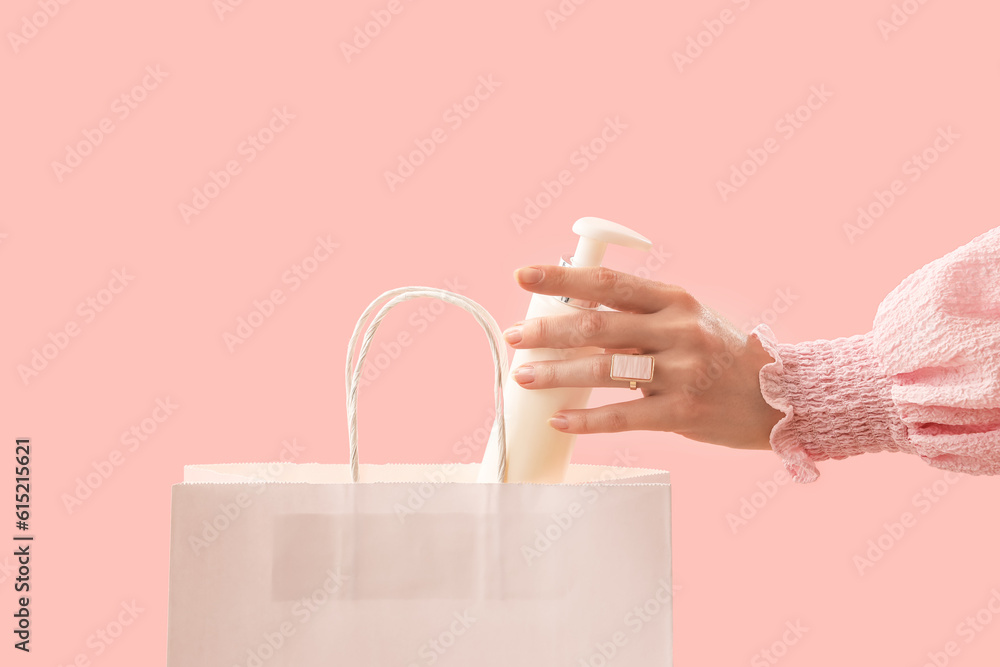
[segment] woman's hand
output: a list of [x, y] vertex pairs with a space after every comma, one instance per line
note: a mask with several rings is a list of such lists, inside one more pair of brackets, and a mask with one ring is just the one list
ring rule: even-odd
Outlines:
[[605, 349], [606, 353], [570, 360], [537, 362], [515, 369], [515, 380], [528, 390], [563, 386], [628, 387], [627, 381], [609, 379], [612, 352], [647, 354], [655, 357], [653, 381], [638, 384], [644, 397], [590, 409], [562, 410], [553, 416], [566, 419], [562, 429], [557, 419], [550, 419], [551, 426], [568, 433], [619, 432], [629, 430], [653, 430], [674, 432], [694, 440], [743, 449], [769, 449], [770, 430], [785, 413], [771, 408], [760, 395], [759, 370], [773, 360], [757, 341], [679, 287], [600, 267], [584, 268], [537, 265], [514, 272], [519, 285], [530, 292], [596, 301], [619, 312], [581, 310], [572, 314], [536, 318], [520, 322], [503, 333], [512, 348], [564, 348], [593, 346]]

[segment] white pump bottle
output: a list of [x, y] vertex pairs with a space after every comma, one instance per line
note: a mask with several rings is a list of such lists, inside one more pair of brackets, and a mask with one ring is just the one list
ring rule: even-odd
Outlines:
[[[572, 347], [563, 349], [549, 348], [519, 349], [515, 351], [504, 385], [504, 409], [507, 452], [507, 482], [561, 483], [567, 472], [576, 435], [557, 431], [548, 424], [548, 419], [558, 410], [586, 408], [593, 387], [560, 387], [544, 389], [528, 389], [520, 386], [513, 377], [513, 371], [521, 365], [535, 361], [572, 359], [604, 353], [603, 347]], [[634, 231], [616, 223], [595, 217], [585, 217], [576, 221], [572, 229], [580, 238], [575, 252], [571, 258], [560, 258], [559, 266], [584, 267], [600, 267], [608, 243], [649, 251], [652, 242]], [[570, 314], [584, 310], [612, 310], [596, 302], [573, 298], [538, 294], [533, 294], [524, 319]], [[498, 451], [496, 443], [497, 432], [495, 423], [486, 448], [478, 482], [495, 482]]]

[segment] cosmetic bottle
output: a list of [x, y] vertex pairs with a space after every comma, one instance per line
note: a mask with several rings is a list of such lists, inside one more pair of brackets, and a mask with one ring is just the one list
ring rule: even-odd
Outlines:
[[[559, 483], [563, 481], [568, 468], [576, 435], [559, 431], [548, 424], [549, 418], [559, 410], [586, 408], [593, 387], [559, 387], [543, 389], [530, 389], [520, 386], [513, 376], [519, 366], [541, 360], [564, 360], [603, 354], [605, 349], [596, 347], [571, 347], [567, 348], [532, 348], [515, 350], [504, 385], [504, 409], [507, 451], [507, 482]], [[594, 267], [601, 266], [607, 245], [612, 244], [648, 251], [651, 247], [651, 241], [634, 231], [614, 222], [594, 217], [584, 217], [575, 222], [571, 230], [580, 236], [574, 255], [560, 257], [559, 266]], [[524, 320], [577, 313], [583, 310], [613, 310], [595, 301], [554, 295], [532, 294]], [[496, 424], [486, 448], [478, 481], [494, 482], [497, 467]]]

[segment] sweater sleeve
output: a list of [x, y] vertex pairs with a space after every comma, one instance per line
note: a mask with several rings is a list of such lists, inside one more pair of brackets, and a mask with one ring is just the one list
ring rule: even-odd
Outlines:
[[751, 333], [774, 359], [759, 371], [761, 392], [767, 404], [785, 413], [771, 431], [770, 444], [796, 482], [812, 482], [820, 475], [814, 462], [888, 450], [916, 455], [933, 467], [972, 474], [1000, 474], [1000, 226], [912, 273], [880, 303], [870, 332], [862, 335], [792, 344], [778, 343], [768, 325], [760, 324]]

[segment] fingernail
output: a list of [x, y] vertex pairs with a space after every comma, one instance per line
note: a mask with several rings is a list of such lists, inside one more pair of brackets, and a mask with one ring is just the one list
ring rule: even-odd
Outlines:
[[525, 365], [517, 368], [514, 375], [516, 381], [520, 383], [526, 383], [534, 381], [534, 370], [532, 365]]
[[518, 269], [515, 273], [515, 277], [520, 283], [531, 284], [539, 282], [542, 277], [542, 271], [536, 268], [529, 267]]
[[555, 415], [548, 420], [549, 425], [556, 429], [563, 430], [568, 427], [568, 421], [564, 416], [560, 415]]
[[522, 337], [522, 326], [513, 326], [505, 331], [503, 335], [505, 339], [509, 344], [514, 345], [521, 341]]

